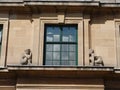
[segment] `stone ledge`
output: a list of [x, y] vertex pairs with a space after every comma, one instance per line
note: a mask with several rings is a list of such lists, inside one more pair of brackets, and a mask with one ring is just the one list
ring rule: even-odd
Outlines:
[[120, 68], [115, 68], [114, 71], [116, 73], [120, 73]]
[[116, 0], [118, 1], [112, 0], [0, 0], [0, 6], [25, 6], [40, 5], [49, 5], [47, 6], [51, 5], [55, 6], [53, 5], [64, 6], [90, 6], [105, 7], [120, 7], [120, 1]]
[[8, 70], [59, 70], [70, 71], [74, 70], [75, 71], [114, 71], [114, 67], [100, 67], [86, 66], [42, 66], [28, 65], [8, 65], [7, 68], [8, 66]]
[[66, 6], [64, 5], [69, 6], [99, 6], [99, 3], [95, 2], [81, 2], [69, 1], [70, 2], [66, 1], [56, 1], [58, 2], [52, 1], [54, 2], [50, 1], [42, 1], [40, 2], [25, 2], [25, 5], [56, 5], [61, 6], [59, 5], [63, 6], [61, 5]]

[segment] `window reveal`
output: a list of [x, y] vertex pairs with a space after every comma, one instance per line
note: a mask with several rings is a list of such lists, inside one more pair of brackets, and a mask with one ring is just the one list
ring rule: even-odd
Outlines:
[[3, 26], [4, 25], [0, 24], [0, 53], [1, 55], [1, 51], [2, 43], [2, 38]]

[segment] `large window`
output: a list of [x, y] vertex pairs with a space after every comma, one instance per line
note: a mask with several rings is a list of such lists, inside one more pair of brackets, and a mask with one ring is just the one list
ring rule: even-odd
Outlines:
[[55, 65], [53, 66], [62, 65], [77, 65], [77, 25], [45, 25], [45, 42], [44, 46], [45, 44], [44, 48], [45, 47], [44, 51], [45, 49], [44, 54], [44, 65], [53, 65], [51, 66]]

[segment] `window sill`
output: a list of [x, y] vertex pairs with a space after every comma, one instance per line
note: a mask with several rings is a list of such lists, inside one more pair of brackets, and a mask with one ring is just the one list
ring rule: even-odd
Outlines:
[[60, 71], [58, 70], [62, 71], [60, 70], [67, 71], [114, 71], [114, 67], [110, 67], [106, 66], [102, 67], [94, 66], [44, 66], [30, 65], [9, 65], [7, 66], [8, 70], [52, 70], [56, 71], [54, 70]]

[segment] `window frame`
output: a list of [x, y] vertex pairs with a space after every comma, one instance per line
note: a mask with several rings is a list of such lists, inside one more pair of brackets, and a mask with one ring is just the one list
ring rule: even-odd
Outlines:
[[[48, 66], [77, 66], [78, 64], [78, 25], [76, 24], [45, 24], [44, 28], [45, 26], [44, 30], [45, 28], [44, 35], [44, 54], [43, 59], [44, 57], [43, 64], [43, 65]], [[46, 60], [46, 51], [47, 53], [46, 49], [46, 45], [48, 44], [59, 44], [60, 46], [60, 52], [59, 50], [60, 54], [60, 64], [59, 65], [55, 65], [52, 63], [51, 65], [47, 65], [45, 64]], [[62, 49], [61, 51], [62, 45], [67, 45], [65, 44], [69, 45], [73, 45], [71, 44], [76, 45], [75, 48], [75, 52], [74, 50], [75, 54], [75, 60], [74, 59], [73, 61], [76, 61], [75, 62], [75, 65], [69, 65], [71, 64], [65, 65], [63, 65], [61, 64], [62, 60], [62, 54], [61, 56], [62, 52]], [[58, 42], [53, 42], [55, 41], [48, 42], [47, 39], [47, 30], [46, 30], [48, 26], [55, 28], [54, 27], [56, 26], [60, 28], [60, 41]], [[76, 33], [76, 38], [75, 42], [63, 41], [62, 42], [63, 33], [63, 29], [62, 29], [64, 26], [70, 28], [71, 27], [75, 27], [76, 28], [76, 32], [75, 35]], [[69, 58], [69, 55], [71, 51], [67, 50], [69, 51], [65, 51], [63, 52], [68, 52], [68, 62], [69, 64], [69, 61], [71, 61], [73, 60], [70, 60], [69, 60], [70, 56]], [[53, 57], [53, 52], [54, 52], [56, 51], [52, 51], [52, 55]], [[51, 61], [53, 62], [55, 60], [52, 59]], [[69, 46], [68, 47], [69, 49]]]
[[[59, 19], [58, 18], [59, 14], [58, 13], [52, 14], [54, 13], [50, 14], [50, 12], [48, 17], [48, 14], [44, 13], [40, 15], [42, 16], [37, 20], [35, 18], [35, 21], [34, 25], [35, 23], [34, 32], [35, 30], [34, 34], [33, 51], [33, 57], [32, 57], [36, 64], [42, 66], [43, 66], [44, 54], [44, 36], [45, 24], [77, 24], [78, 26], [78, 67], [80, 64], [80, 66], [84, 65], [84, 55], [83, 57], [84, 51], [84, 37], [83, 33], [84, 33], [83, 17], [81, 13], [75, 14], [77, 13], [70, 15], [72, 14], [66, 14], [65, 19], [64, 17], [64, 21], [63, 23], [59, 23]], [[37, 15], [38, 17], [40, 16], [38, 15]]]
[[[0, 28], [1, 36], [0, 40], [1, 38], [0, 47], [0, 56], [1, 58], [1, 54], [2, 44], [3, 39], [2, 41], [3, 35], [3, 24], [0, 24]], [[2, 30], [1, 32], [1, 28], [2, 26]]]
[[6, 67], [6, 65], [7, 59], [6, 61], [7, 57], [6, 59], [7, 55], [7, 51], [8, 37], [8, 27], [9, 23], [8, 25], [9, 21], [8, 23], [9, 19], [7, 18], [0, 18], [0, 24], [4, 25], [3, 26], [2, 39], [1, 52], [0, 63], [0, 67], [4, 67], [2, 68]]
[[118, 20], [115, 21], [116, 27], [115, 25], [116, 31], [115, 29], [116, 42], [116, 59], [117, 59], [116, 63], [116, 67], [119, 68], [120, 66], [120, 21]]

